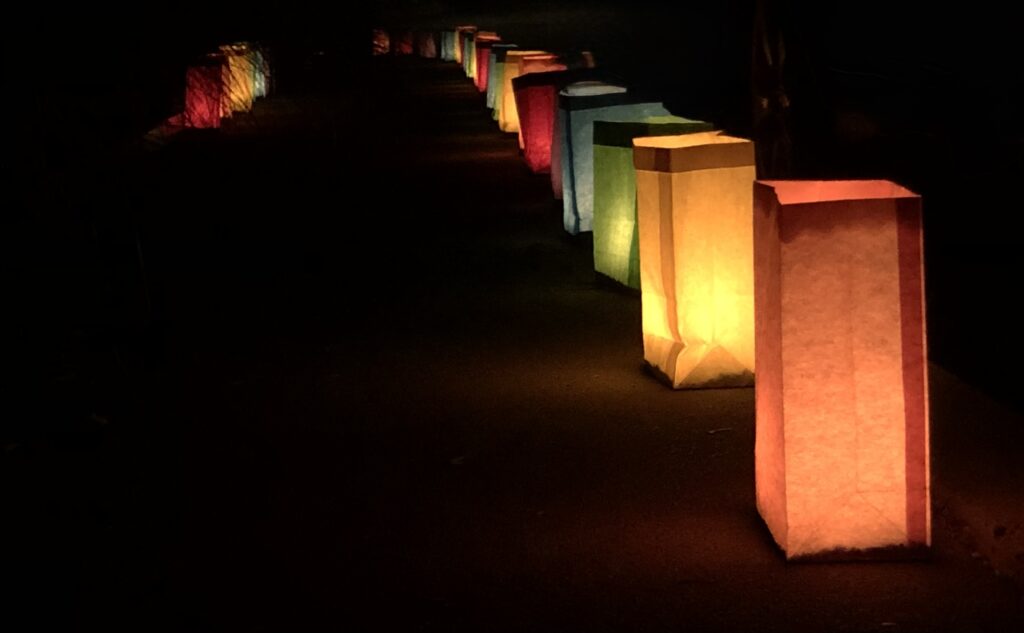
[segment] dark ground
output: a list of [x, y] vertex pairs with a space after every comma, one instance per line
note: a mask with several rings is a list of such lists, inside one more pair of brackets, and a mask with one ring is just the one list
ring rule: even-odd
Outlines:
[[[986, 566], [943, 498], [936, 498], [933, 557], [926, 562], [788, 565], [753, 509], [753, 390], [671, 392], [641, 371], [639, 298], [596, 283], [588, 241], [566, 237], [546, 177], [527, 174], [512, 136], [498, 133], [470, 84], [452, 64], [383, 58], [362, 71], [309, 68], [323, 84], [271, 99], [217, 133], [184, 133], [138, 161], [135, 193], [156, 337], [125, 379], [133, 397], [95, 401], [63, 439], [5, 446], [5, 569], [20, 589], [11, 595], [11, 618], [27, 615], [38, 628], [164, 630], [584, 630], [973, 631], [1024, 630], [1024, 607], [1018, 587]], [[1000, 502], [1019, 512], [1020, 489], [978, 479], [990, 454], [977, 448], [978, 469], [956, 458], [972, 441], [960, 421], [986, 399], [945, 372], [934, 372], [935, 482], [984, 506], [999, 490]], [[1012, 431], [999, 443], [1020, 446]]]

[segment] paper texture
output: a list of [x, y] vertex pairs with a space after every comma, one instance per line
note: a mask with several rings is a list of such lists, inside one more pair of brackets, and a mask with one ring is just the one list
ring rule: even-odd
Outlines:
[[492, 109], [492, 115], [497, 121], [497, 110], [503, 84], [504, 68], [504, 61], [508, 50], [517, 48], [516, 44], [504, 43], [495, 43], [491, 45], [490, 58], [488, 66], [488, 79], [486, 103], [488, 108]]
[[437, 46], [433, 32], [417, 32], [416, 37], [417, 54], [421, 57], [432, 59], [437, 57]]
[[254, 87], [254, 77], [251, 62], [247, 55], [248, 51], [244, 47], [236, 46], [221, 47], [226, 56], [227, 64], [224, 76], [226, 88], [226, 99], [225, 103], [231, 112], [246, 112], [251, 110], [254, 97], [253, 91]]
[[516, 49], [507, 51], [503, 71], [501, 97], [501, 103], [498, 116], [499, 127], [503, 132], [518, 133], [519, 129], [519, 122], [516, 109], [514, 92], [511, 81], [521, 74], [521, 63], [520, 58], [528, 56], [546, 54], [546, 51], [534, 50], [522, 50]]
[[636, 227], [636, 183], [633, 162], [633, 139], [640, 137], [682, 134], [712, 130], [711, 124], [673, 116], [662, 116], [627, 122], [594, 121], [594, 146], [593, 168], [594, 176], [593, 247], [595, 271], [634, 289], [640, 290], [639, 239]]
[[562, 87], [577, 78], [590, 75], [594, 72], [589, 69], [582, 70], [562, 70], [539, 72], [530, 72], [513, 80], [513, 85], [520, 117], [520, 132], [523, 143], [523, 155], [528, 168], [535, 173], [547, 173], [551, 171], [551, 164], [558, 106], [558, 94]]
[[755, 177], [753, 142], [708, 132], [668, 137], [642, 138], [634, 140], [645, 361], [674, 388], [747, 386], [753, 384], [754, 359], [752, 217], [751, 187]]
[[388, 32], [382, 29], [373, 29], [372, 48], [372, 53], [374, 56], [387, 55], [390, 51], [390, 38]]
[[[518, 76], [512, 80], [514, 99], [516, 106], [516, 116], [518, 120], [518, 140], [520, 149], [525, 150], [525, 139], [522, 118], [530, 115], [527, 111], [532, 103], [532, 99], [523, 99], [523, 93], [516, 90], [517, 81], [528, 75], [546, 72], [562, 71], [568, 68], [560, 61], [559, 56], [550, 54], [524, 56], [518, 59], [519, 69]], [[539, 107], [543, 108], [550, 107], [548, 104], [540, 104]], [[553, 118], [554, 108], [551, 107], [551, 115]]]
[[856, 550], [928, 544], [927, 423], [920, 213], [919, 197], [886, 181], [759, 182], [755, 187], [756, 337], [757, 365], [755, 466], [758, 507], [777, 542], [790, 558], [843, 550]]
[[186, 89], [184, 119], [184, 124], [189, 127], [198, 128], [216, 128], [220, 127], [222, 91], [222, 78], [221, 61], [215, 59], [206, 64], [188, 68], [186, 75]]
[[[560, 98], [560, 162], [562, 173], [563, 222], [565, 230], [573, 235], [592, 230], [593, 208], [593, 124], [595, 120], [616, 121], [626, 121], [670, 114], [660, 102], [643, 102], [625, 93], [625, 89], [618, 86], [580, 86], [575, 84], [562, 91]], [[593, 92], [606, 89], [609, 92]]]
[[464, 39], [467, 34], [471, 34], [477, 32], [477, 27], [472, 25], [463, 25], [455, 27], [454, 52], [454, 61], [460, 64], [463, 64]]
[[440, 59], [444, 61], [455, 61], [455, 31], [451, 30], [446, 30], [441, 32], [440, 47]]
[[486, 93], [488, 85], [492, 42], [486, 41], [476, 43], [476, 50], [477, 57], [476, 74], [474, 81], [478, 91], [482, 93]]

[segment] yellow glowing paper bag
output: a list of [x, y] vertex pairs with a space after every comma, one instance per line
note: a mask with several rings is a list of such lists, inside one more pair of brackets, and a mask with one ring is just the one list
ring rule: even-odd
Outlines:
[[472, 25], [455, 26], [454, 57], [454, 61], [462, 65], [463, 61], [463, 54], [465, 45], [464, 40], [466, 34], [477, 32], [477, 27]]
[[755, 176], [753, 142], [709, 132], [665, 137], [634, 139], [642, 299], [644, 356], [648, 364], [674, 388], [748, 386], [753, 384], [754, 356], [753, 334], [752, 187]]
[[248, 46], [244, 44], [220, 46], [221, 52], [225, 55], [226, 63], [224, 71], [225, 99], [225, 105], [230, 112], [247, 112], [251, 110], [254, 99], [254, 92], [255, 84], [252, 60]]

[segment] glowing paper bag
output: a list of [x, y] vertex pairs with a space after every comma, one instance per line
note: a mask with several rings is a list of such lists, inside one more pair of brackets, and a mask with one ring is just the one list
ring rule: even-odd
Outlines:
[[445, 30], [441, 31], [440, 50], [440, 58], [444, 61], [455, 61], [455, 56], [454, 48], [455, 46], [455, 30]]
[[491, 58], [489, 62], [487, 97], [487, 107], [492, 109], [492, 116], [494, 120], [498, 120], [498, 113], [500, 108], [501, 98], [501, 92], [503, 85], [504, 67], [506, 55], [509, 49], [516, 49], [517, 45], [509, 43], [502, 43], [500, 44], [494, 43], [491, 48]]
[[468, 77], [476, 81], [478, 56], [477, 49], [478, 45], [485, 42], [492, 43], [500, 41], [500, 37], [496, 33], [488, 31], [479, 31], [467, 37], [468, 48], [464, 57], [464, 69]]
[[428, 31], [416, 33], [416, 43], [417, 53], [420, 57], [432, 59], [437, 57], [437, 48], [434, 33]]
[[475, 42], [476, 32], [468, 32], [463, 35], [463, 46], [462, 61], [463, 71], [466, 76], [472, 78], [473, 69], [475, 61]]
[[755, 178], [754, 145], [748, 140], [707, 132], [677, 136], [634, 139], [640, 260], [644, 358], [651, 368], [674, 388], [694, 388], [748, 386], [753, 384], [754, 356], [752, 186]]
[[372, 54], [375, 56], [385, 55], [390, 52], [390, 38], [388, 32], [382, 29], [373, 29], [372, 50]]
[[227, 62], [223, 69], [222, 77], [226, 89], [225, 93], [226, 99], [222, 100], [222, 106], [232, 112], [246, 112], [252, 110], [254, 82], [252, 65], [248, 53], [248, 47], [242, 43], [228, 46], [222, 46], [221, 50], [225, 57]]
[[593, 213], [593, 122], [597, 120], [618, 121], [639, 119], [670, 114], [660, 102], [648, 100], [626, 93], [624, 87], [590, 82], [582, 82], [567, 87], [560, 92], [559, 121], [563, 200], [563, 220], [565, 230], [574, 235], [592, 230]]
[[476, 49], [477, 58], [476, 73], [474, 83], [478, 91], [482, 93], [486, 93], [488, 86], [492, 42], [487, 41], [477, 42]]
[[756, 438], [755, 461], [757, 507], [787, 558], [890, 547], [924, 547], [930, 544], [927, 387], [922, 248], [921, 202], [919, 196], [889, 181], [768, 181], [755, 184], [754, 235], [756, 306]]
[[252, 61], [254, 82], [253, 93], [254, 98], [259, 98], [266, 97], [269, 92], [270, 75], [269, 70], [269, 64], [265, 53], [259, 49], [253, 49], [251, 61]]
[[519, 75], [521, 71], [520, 58], [533, 55], [545, 54], [545, 51], [533, 50], [521, 50], [517, 49], [507, 51], [505, 57], [505, 63], [503, 68], [501, 98], [498, 114], [498, 120], [500, 129], [505, 132], [518, 133], [518, 119], [515, 107], [515, 96], [511, 81]]
[[562, 71], [567, 69], [566, 65], [562, 63], [558, 55], [550, 54], [541, 54], [539, 55], [530, 55], [518, 58], [518, 76], [512, 80], [513, 97], [516, 107], [516, 115], [518, 126], [518, 138], [520, 149], [525, 149], [525, 140], [522, 125], [522, 120], [524, 112], [529, 109], [533, 102], [530, 98], [522, 99], [525, 94], [515, 91], [516, 81], [531, 74], [546, 72]]
[[188, 68], [186, 75], [186, 93], [185, 97], [184, 126], [198, 128], [220, 128], [222, 95], [222, 61], [218, 58], [212, 58], [206, 63]]
[[392, 41], [392, 50], [395, 55], [412, 55], [414, 51], [414, 42], [413, 33], [410, 31], [403, 31], [396, 34]]
[[466, 25], [456, 27], [455, 40], [454, 44], [455, 60], [458, 64], [463, 64], [464, 39], [466, 34], [475, 33], [477, 29], [477, 26]]
[[593, 166], [594, 180], [593, 221], [593, 246], [595, 271], [633, 289], [640, 289], [639, 240], [636, 225], [636, 181], [633, 163], [633, 139], [641, 137], [677, 135], [713, 130], [712, 124], [673, 116], [662, 116], [631, 122], [595, 121], [593, 134], [594, 144]]
[[561, 91], [570, 87], [578, 96], [621, 93], [627, 91], [625, 87], [612, 83], [607, 83], [596, 80], [582, 80], [578, 85], [568, 84], [559, 89], [558, 102], [554, 119], [553, 139], [551, 144], [550, 169], [552, 189], [555, 199], [564, 200], [564, 193], [563, 178], [564, 174], [562, 154], [568, 149], [568, 141], [566, 137], [566, 129], [567, 117], [561, 106]]
[[579, 81], [595, 79], [598, 75], [591, 69], [578, 69], [541, 72], [531, 72], [514, 79], [513, 84], [520, 121], [520, 130], [523, 141], [523, 155], [529, 169], [535, 173], [549, 173], [552, 168], [552, 144], [558, 109], [558, 94], [565, 86]]

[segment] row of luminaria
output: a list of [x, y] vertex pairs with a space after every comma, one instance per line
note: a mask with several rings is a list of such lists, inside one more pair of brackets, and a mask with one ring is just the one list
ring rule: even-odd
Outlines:
[[187, 69], [186, 76], [185, 106], [183, 120], [184, 126], [194, 128], [219, 128], [223, 119], [232, 117], [236, 113], [251, 111], [255, 100], [268, 95], [271, 87], [270, 65], [266, 54], [260, 47], [247, 43], [237, 43], [219, 47], [218, 51], [205, 56]]
[[789, 559], [851, 551], [916, 548], [930, 545], [929, 456], [921, 197], [889, 181], [757, 181], [752, 141], [715, 132], [711, 124], [672, 115], [658, 99], [632, 93], [627, 86], [602, 78], [590, 53], [560, 54], [518, 46], [473, 26], [460, 26], [440, 33], [405, 33], [395, 38], [400, 47], [390, 50], [386, 31], [374, 31], [374, 53], [418, 54], [460, 64], [482, 94], [501, 131], [517, 134], [525, 163], [534, 173], [550, 173], [553, 196], [562, 200], [564, 227], [571, 234], [593, 231], [595, 271], [641, 292], [644, 359], [673, 388], [756, 386], [756, 499], [762, 518]]

